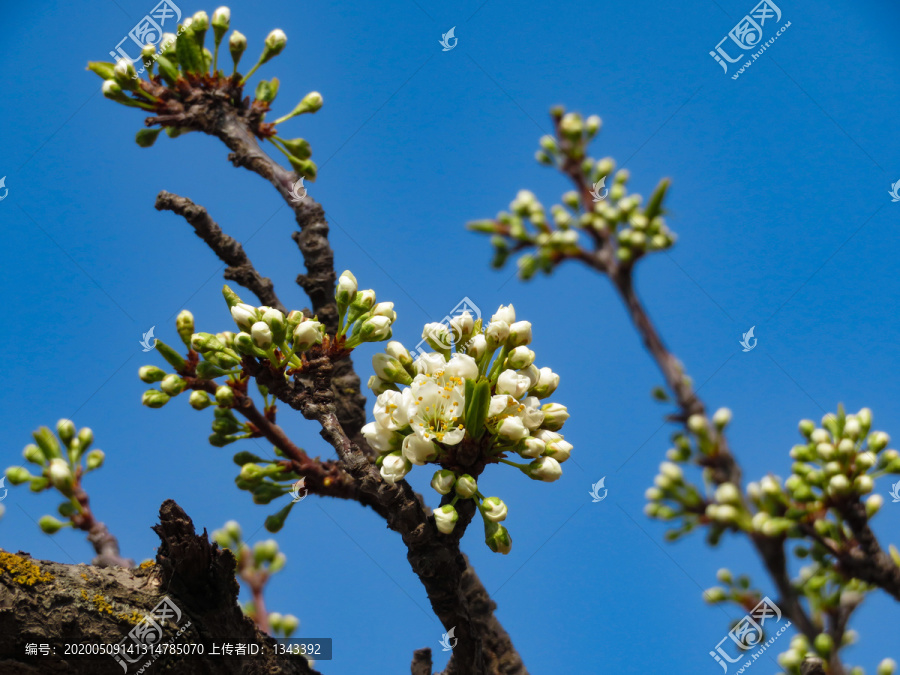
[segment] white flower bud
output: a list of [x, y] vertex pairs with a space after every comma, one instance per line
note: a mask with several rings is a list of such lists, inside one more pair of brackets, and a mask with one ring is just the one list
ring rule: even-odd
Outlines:
[[740, 501], [740, 493], [734, 484], [730, 483], [722, 483], [716, 490], [715, 495], [716, 501], [725, 504], [739, 505]]
[[436, 471], [431, 481], [431, 485], [439, 494], [444, 495], [448, 494], [452, 490], [456, 480], [456, 477], [453, 471], [444, 469]]
[[549, 368], [545, 367], [539, 370], [539, 377], [538, 382], [531, 388], [531, 394], [541, 399], [546, 398], [553, 394], [559, 384], [560, 377]]
[[273, 344], [273, 335], [271, 330], [267, 324], [261, 321], [258, 321], [251, 326], [251, 336], [256, 347], [267, 351]]
[[452, 318], [450, 322], [455, 344], [468, 340], [474, 330], [474, 319], [467, 310], [461, 314]]
[[240, 303], [232, 307], [230, 311], [233, 319], [238, 327], [243, 331], [248, 332], [253, 324], [257, 321], [259, 316], [257, 308], [244, 303]]
[[830, 434], [824, 429], [820, 428], [816, 428], [811, 432], [810, 437], [813, 442], [817, 443], [830, 442], [831, 438]]
[[485, 518], [493, 522], [501, 522], [506, 519], [508, 511], [507, 507], [504, 502], [497, 497], [487, 497], [482, 503], [483, 514]]
[[548, 457], [541, 457], [528, 465], [526, 472], [532, 479], [539, 480], [546, 482], [552, 482], [558, 479], [562, 474], [562, 470], [560, 465], [555, 459]]
[[392, 452], [384, 457], [380, 470], [382, 478], [388, 483], [393, 485], [398, 481], [403, 479], [412, 468], [412, 464], [399, 452]]
[[437, 322], [433, 322], [425, 325], [421, 337], [434, 349], [439, 352], [445, 352], [451, 349], [452, 343], [449, 329], [444, 324]]
[[487, 351], [487, 342], [485, 336], [482, 334], [477, 334], [469, 341], [466, 347], [466, 353], [476, 359], [479, 359]]
[[372, 359], [373, 368], [380, 379], [390, 382], [397, 382], [408, 386], [412, 381], [412, 379], [399, 360], [385, 353], [376, 353]]
[[404, 438], [400, 433], [386, 428], [376, 422], [370, 422], [362, 427], [361, 432], [370, 446], [377, 452], [381, 454], [395, 452], [401, 448], [401, 444]]
[[828, 486], [829, 491], [836, 494], [840, 494], [848, 492], [850, 488], [850, 483], [848, 478], [842, 474], [838, 474], [831, 477]]
[[510, 416], [503, 419], [498, 428], [498, 434], [502, 437], [510, 440], [517, 441], [527, 437], [529, 433], [521, 419], [517, 417]]
[[573, 446], [572, 444], [562, 439], [546, 443], [546, 455], [562, 463], [567, 460], [570, 456]]
[[451, 505], [447, 504], [433, 511], [436, 526], [439, 531], [445, 534], [451, 534], [458, 520], [458, 514], [455, 508]]
[[884, 500], [882, 496], [878, 494], [873, 494], [866, 499], [865, 504], [866, 513], [868, 518], [872, 518], [880, 509], [884, 505]]
[[695, 414], [689, 417], [687, 421], [687, 426], [694, 434], [701, 435], [706, 432], [708, 425], [707, 419], [703, 415]]
[[518, 454], [524, 458], [533, 459], [543, 455], [547, 447], [543, 440], [533, 437], [526, 437], [523, 441], [522, 447], [518, 450]]
[[348, 306], [355, 298], [358, 288], [357, 281], [355, 277], [349, 270], [345, 270], [340, 276], [338, 280], [335, 296], [339, 306]]
[[509, 326], [505, 321], [493, 320], [488, 325], [485, 335], [488, 346], [494, 347], [505, 342], [509, 335]]
[[507, 357], [506, 367], [517, 370], [533, 364], [535, 357], [535, 352], [524, 346], [518, 346], [511, 350]]
[[457, 478], [455, 485], [455, 491], [460, 497], [465, 499], [473, 497], [477, 491], [477, 482], [470, 474], [463, 474]]
[[543, 428], [553, 431], [557, 431], [562, 428], [565, 422], [570, 416], [565, 405], [554, 403], [549, 403], [542, 406], [541, 410], [544, 414], [544, 420], [542, 424]]
[[732, 418], [732, 411], [728, 408], [723, 407], [717, 410], [713, 417], [713, 422], [718, 429], [724, 429], [730, 422]]
[[683, 479], [683, 472], [680, 466], [671, 462], [662, 462], [659, 468], [660, 474], [665, 476], [675, 483], [680, 483]]
[[506, 394], [511, 396], [516, 399], [520, 398], [528, 391], [529, 379], [512, 370], [505, 370], [499, 375], [496, 386], [496, 390], [497, 394]]
[[504, 322], [509, 326], [513, 324], [516, 320], [514, 305], [510, 304], [505, 306], [501, 305], [491, 318], [491, 322], [498, 321]]
[[383, 340], [389, 338], [391, 334], [391, 319], [384, 316], [373, 316], [364, 321], [360, 329], [360, 337], [363, 342], [374, 342]]
[[286, 45], [287, 39], [286, 34], [280, 29], [273, 29], [266, 38], [263, 53], [259, 62], [264, 63], [280, 53]]
[[62, 493], [67, 495], [70, 493], [74, 483], [74, 478], [70, 466], [65, 460], [58, 458], [54, 458], [50, 460], [48, 472], [48, 477], [51, 484]]
[[845, 422], [843, 433], [849, 438], [855, 440], [859, 435], [861, 431], [861, 427], [860, 423], [855, 416], [848, 416]]
[[371, 312], [373, 316], [381, 316], [389, 318], [393, 322], [396, 318], [396, 313], [394, 310], [394, 302], [379, 302], [372, 307]]
[[389, 341], [385, 348], [385, 352], [399, 361], [404, 368], [412, 363], [412, 358], [408, 350], [399, 341]]
[[853, 486], [855, 491], [859, 494], [868, 494], [873, 490], [874, 486], [873, 480], [870, 475], [864, 474], [854, 479]]
[[301, 321], [294, 329], [292, 335], [294, 352], [303, 352], [309, 350], [313, 345], [322, 343], [324, 335], [324, 325], [317, 321], [313, 320]]
[[509, 334], [506, 345], [511, 348], [526, 345], [530, 343], [532, 339], [532, 324], [527, 321], [517, 321], [509, 325]]

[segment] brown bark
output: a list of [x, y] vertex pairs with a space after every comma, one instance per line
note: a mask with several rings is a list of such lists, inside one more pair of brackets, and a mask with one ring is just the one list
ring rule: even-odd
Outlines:
[[[206, 532], [198, 536], [190, 519], [173, 500], [162, 504], [159, 524], [153, 528], [162, 541], [154, 565], [132, 568], [73, 565], [34, 560], [26, 553], [0, 553], [0, 672], [9, 675], [32, 675], [62, 672], [78, 675], [123, 674], [122, 666], [111, 656], [65, 657], [63, 643], [79, 644], [90, 643], [119, 644], [127, 634], [167, 596], [182, 614], [176, 623], [173, 617], [163, 625], [163, 643], [176, 636], [180, 628], [185, 628], [176, 643], [242, 643], [259, 645], [260, 655], [250, 658], [200, 656], [187, 659], [163, 655], [154, 663], [152, 672], [250, 674], [281, 673], [286, 675], [315, 673], [301, 657], [291, 659], [273, 654], [273, 639], [259, 632], [253, 622], [243, 614], [237, 602], [238, 586], [233, 555], [207, 540]], [[25, 656], [25, 643], [52, 644], [58, 655]], [[148, 657], [129, 667], [128, 673], [137, 672]]]

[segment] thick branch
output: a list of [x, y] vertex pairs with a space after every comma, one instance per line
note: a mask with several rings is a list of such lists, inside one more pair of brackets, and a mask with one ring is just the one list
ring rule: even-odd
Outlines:
[[260, 275], [254, 267], [239, 242], [223, 232], [219, 226], [202, 206], [196, 204], [188, 198], [161, 190], [157, 197], [155, 205], [156, 210], [169, 210], [185, 218], [198, 235], [227, 266], [224, 275], [225, 279], [234, 281], [254, 293], [263, 305], [272, 307], [286, 313], [287, 311], [276, 295], [272, 281]]
[[848, 574], [863, 581], [880, 587], [900, 602], [900, 569], [883, 549], [869, 526], [864, 504], [857, 499], [838, 508], [854, 535], [858, 547], [839, 555], [838, 559], [841, 569]]
[[[174, 644], [239, 642], [258, 645], [261, 653], [251, 658], [209, 657], [209, 647], [203, 657], [184, 658], [163, 655], [153, 666], [155, 672], [187, 672], [199, 674], [295, 674], [314, 673], [303, 659], [290, 659], [273, 654], [273, 639], [259, 632], [251, 620], [243, 615], [237, 601], [238, 585], [234, 577], [235, 563], [233, 556], [195, 533], [192, 522], [174, 501], [166, 501], [160, 509], [160, 524], [154, 527], [161, 540], [155, 566], [128, 569], [59, 564], [31, 559], [27, 554], [0, 553], [0, 672], [12, 675], [63, 672], [79, 675], [121, 675], [122, 667], [112, 656], [65, 658], [63, 643], [117, 645], [124, 640], [126, 645], [133, 641], [128, 635], [167, 596], [180, 614], [157, 619], [162, 631], [162, 643], [174, 638]], [[25, 656], [25, 643], [54, 644], [56, 656]], [[150, 658], [145, 657], [129, 668], [138, 669]]]

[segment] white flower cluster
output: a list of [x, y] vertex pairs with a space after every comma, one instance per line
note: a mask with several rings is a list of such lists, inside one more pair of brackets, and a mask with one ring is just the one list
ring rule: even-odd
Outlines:
[[[478, 474], [489, 463], [505, 463], [516, 467], [534, 480], [555, 481], [563, 473], [560, 464], [569, 458], [572, 447], [559, 432], [569, 415], [565, 406], [555, 403], [541, 403], [558, 387], [559, 377], [548, 368], [534, 366], [535, 353], [527, 347], [533, 335], [530, 322], [516, 320], [514, 306], [501, 306], [485, 327], [467, 312], [452, 320], [450, 328], [440, 323], [426, 324], [422, 336], [435, 351], [414, 359], [400, 342], [389, 342], [384, 353], [373, 356], [374, 375], [368, 385], [378, 395], [374, 408], [374, 420], [361, 430], [371, 447], [378, 452], [381, 476], [391, 484], [404, 478], [414, 465], [433, 463], [441, 467], [432, 478], [432, 487], [443, 496], [455, 492], [452, 502], [435, 511], [436, 525], [441, 532], [452, 533], [458, 518], [455, 506], [456, 500], [474, 498], [486, 525], [488, 545], [495, 551], [508, 553], [511, 543], [507, 530], [498, 523], [506, 518], [507, 506], [497, 497], [483, 497], [471, 473]], [[505, 459], [510, 452], [532, 461], [524, 465]]]

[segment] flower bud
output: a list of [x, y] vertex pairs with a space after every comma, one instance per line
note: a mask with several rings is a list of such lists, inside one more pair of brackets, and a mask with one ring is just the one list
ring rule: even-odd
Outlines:
[[236, 30], [232, 32], [232, 33], [229, 39], [229, 49], [233, 59], [235, 71], [247, 46], [247, 41], [245, 36]]
[[39, 519], [38, 523], [42, 531], [47, 534], [54, 534], [65, 525], [62, 522], [50, 515], [45, 515]]
[[560, 133], [571, 140], [576, 140], [580, 139], [584, 128], [581, 116], [577, 113], [569, 112], [563, 116], [559, 124]]
[[509, 325], [505, 322], [501, 320], [492, 320], [488, 325], [485, 335], [488, 347], [495, 348], [499, 345], [505, 343], [509, 335]]
[[524, 346], [517, 346], [507, 355], [507, 367], [517, 370], [533, 364], [535, 357], [535, 352]]
[[222, 385], [217, 388], [215, 394], [216, 402], [219, 406], [226, 407], [233, 407], [235, 398], [233, 389], [227, 385]]
[[558, 479], [562, 474], [562, 470], [560, 465], [555, 459], [548, 457], [541, 457], [530, 463], [523, 471], [531, 478], [547, 482], [552, 482]]
[[488, 520], [485, 520], [485, 542], [492, 551], [504, 554], [508, 554], [511, 549], [511, 538], [506, 528], [503, 526]]
[[380, 470], [382, 478], [388, 483], [392, 485], [398, 481], [403, 479], [407, 473], [411, 470], [412, 464], [405, 458], [401, 452], [392, 452], [384, 457]]
[[868, 449], [876, 453], [877, 453], [886, 447], [890, 441], [890, 437], [887, 433], [880, 431], [876, 431], [869, 435], [868, 440]]
[[88, 471], [101, 467], [105, 459], [105, 453], [99, 449], [94, 449], [89, 452], [86, 457], [86, 465]]
[[254, 561], [257, 567], [261, 566], [265, 563], [272, 563], [280, 551], [277, 542], [273, 539], [269, 539], [255, 544], [253, 548]]
[[513, 348], [529, 344], [532, 339], [532, 324], [528, 321], [517, 321], [509, 325], [509, 335], [506, 343], [507, 347]]
[[690, 431], [697, 435], [705, 434], [708, 428], [708, 423], [705, 416], [698, 414], [693, 414], [688, 418], [687, 425]]
[[423, 439], [414, 433], [405, 437], [402, 444], [402, 453], [412, 464], [419, 465], [423, 465], [427, 462], [432, 461], [437, 457], [438, 449], [436, 445], [430, 440]]
[[131, 60], [127, 58], [122, 58], [115, 64], [113, 77], [115, 82], [123, 89], [129, 90], [135, 88], [134, 80], [137, 78], [137, 73]]
[[380, 379], [390, 382], [395, 382], [407, 385], [411, 384], [412, 379], [399, 360], [385, 353], [376, 353], [372, 359], [373, 368]]
[[544, 441], [530, 436], [523, 439], [520, 449], [518, 449], [518, 454], [524, 458], [533, 459], [542, 455], [546, 450], [546, 445]]
[[157, 366], [151, 366], [142, 366], [139, 370], [139, 378], [146, 383], [153, 383], [161, 381], [166, 376], [166, 372]]
[[293, 342], [293, 347], [295, 352], [303, 352], [309, 350], [313, 345], [322, 343], [324, 335], [324, 325], [317, 321], [313, 320], [306, 320], [297, 325], [292, 334]]
[[713, 424], [720, 430], [724, 429], [730, 422], [732, 417], [732, 411], [728, 408], [719, 408], [713, 416]]
[[541, 410], [544, 414], [543, 428], [553, 431], [557, 431], [562, 428], [569, 415], [566, 406], [556, 403], [550, 403], [542, 405]]
[[422, 337], [432, 349], [438, 352], [444, 353], [449, 351], [452, 345], [451, 335], [449, 330], [444, 324], [437, 322], [433, 322], [425, 325], [422, 333]]
[[497, 497], [487, 497], [482, 503], [482, 512], [485, 518], [495, 523], [500, 522], [506, 519], [508, 511], [507, 507], [504, 502]]
[[216, 9], [213, 14], [211, 23], [214, 31], [215, 45], [219, 45], [225, 33], [228, 29], [230, 25], [230, 10], [227, 6], [223, 6]]
[[458, 514], [455, 508], [451, 505], [447, 504], [433, 511], [436, 526], [439, 531], [445, 534], [449, 534], [453, 531], [458, 520]]
[[514, 416], [509, 416], [502, 419], [497, 429], [497, 433], [503, 438], [513, 441], [517, 441], [526, 438], [529, 434], [529, 430], [525, 427], [522, 419]]
[[50, 461], [47, 476], [51, 484], [62, 493], [68, 496], [71, 492], [74, 482], [74, 477], [68, 462], [62, 459], [55, 458]]
[[872, 518], [880, 509], [883, 506], [884, 500], [882, 496], [878, 494], [873, 494], [866, 499], [865, 506], [866, 513], [868, 518]]
[[814, 648], [819, 654], [825, 657], [829, 657], [834, 646], [833, 639], [828, 633], [819, 633], [814, 640]]
[[735, 485], [731, 483], [722, 483], [716, 490], [715, 495], [716, 501], [725, 504], [737, 505], [740, 504], [741, 497], [739, 492]]
[[451, 319], [450, 323], [453, 334], [454, 342], [457, 346], [468, 341], [473, 334], [475, 321], [467, 309], [461, 314], [456, 316]]
[[435, 472], [435, 473], [431, 481], [431, 485], [435, 491], [442, 495], [448, 494], [453, 488], [456, 478], [456, 477], [453, 471], [443, 469]]
[[339, 307], [346, 307], [350, 305], [355, 298], [357, 292], [358, 286], [356, 278], [349, 270], [345, 270], [339, 277], [336, 290], [335, 297]]
[[829, 492], [836, 494], [844, 494], [850, 490], [850, 483], [847, 477], [842, 474], [838, 474], [831, 477], [829, 481], [828, 488]]
[[253, 324], [258, 321], [259, 315], [257, 308], [244, 303], [239, 303], [230, 308], [231, 315], [237, 326], [243, 331], [248, 332]]
[[897, 667], [896, 662], [890, 658], [886, 658], [881, 661], [878, 665], [876, 675], [893, 675]]
[[25, 460], [41, 466], [46, 463], [46, 458], [44, 454], [38, 446], [33, 444], [25, 445], [23, 452], [23, 456]]
[[527, 392], [529, 384], [529, 380], [515, 371], [510, 369], [502, 371], [497, 379], [496, 390], [497, 395], [509, 395], [516, 399], [520, 398]]
[[466, 353], [477, 360], [483, 356], [487, 349], [487, 340], [483, 334], [477, 334], [469, 341], [466, 347]]
[[10, 481], [11, 485], [18, 485], [26, 482], [34, 478], [25, 467], [17, 466], [11, 466], [6, 469], [5, 475]]
[[251, 326], [250, 332], [254, 345], [258, 348], [265, 351], [271, 348], [273, 343], [273, 336], [272, 331], [267, 324], [261, 321], [258, 321]]
[[873, 490], [874, 486], [873, 479], [868, 474], [863, 474], [854, 479], [853, 486], [855, 491], [860, 495], [867, 494]]
[[314, 91], [307, 94], [290, 113], [276, 120], [274, 124], [278, 124], [298, 115], [306, 113], [314, 113], [321, 109], [323, 102], [322, 96], [318, 91]]
[[286, 34], [280, 29], [273, 29], [265, 39], [264, 49], [260, 59], [260, 63], [265, 63], [282, 52], [286, 45], [287, 39]]
[[383, 316], [373, 316], [363, 322], [359, 332], [360, 340], [364, 342], [372, 342], [381, 341], [390, 338], [391, 334], [391, 320]]
[[548, 457], [551, 457], [561, 464], [570, 457], [573, 446], [572, 444], [560, 438], [560, 439], [547, 442], [545, 453]]
[[160, 384], [160, 389], [166, 394], [171, 397], [177, 396], [179, 394], [185, 389], [186, 385], [185, 381], [181, 377], [176, 374], [169, 374], [164, 378]]
[[212, 404], [212, 403], [206, 391], [196, 390], [191, 393], [189, 399], [189, 403], [195, 410], [202, 410]]
[[273, 341], [279, 345], [284, 342], [286, 334], [286, 323], [284, 314], [279, 310], [269, 307], [263, 313], [262, 320], [271, 330], [273, 337]]
[[477, 484], [474, 478], [468, 474], [463, 474], [456, 480], [455, 487], [456, 494], [465, 499], [473, 497], [477, 490]]
[[601, 127], [602, 123], [601, 118], [596, 115], [590, 115], [585, 121], [585, 128], [589, 136], [593, 137], [597, 134]]
[[710, 604], [717, 604], [725, 601], [727, 597], [726, 592], [722, 587], [714, 587], [704, 591], [704, 600]]
[[560, 377], [549, 368], [544, 367], [539, 370], [539, 378], [537, 382], [531, 389], [529, 393], [534, 396], [540, 399], [546, 398], [554, 393], [559, 384]]
[[142, 397], [142, 404], [151, 408], [161, 408], [171, 399], [168, 395], [158, 390], [150, 389], [145, 392]]

